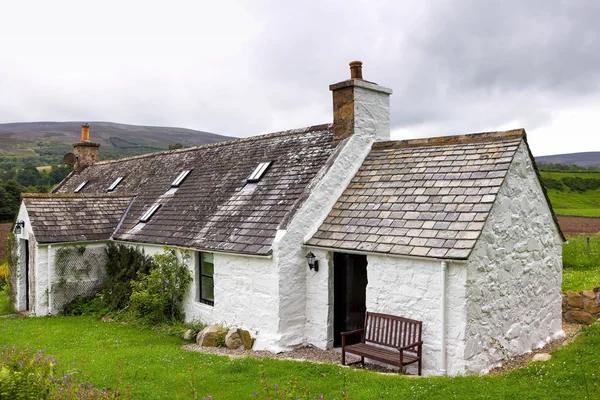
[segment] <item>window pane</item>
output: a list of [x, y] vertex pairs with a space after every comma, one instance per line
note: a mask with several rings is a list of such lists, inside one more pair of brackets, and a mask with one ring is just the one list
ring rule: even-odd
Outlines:
[[[214, 276], [214, 267], [212, 254], [205, 254], [203, 258], [202, 269], [201, 271], [202, 275]], [[208, 258], [207, 255], [211, 255]]]
[[213, 278], [207, 277], [202, 276], [201, 280], [202, 282], [202, 299], [213, 301], [214, 301], [214, 283]]

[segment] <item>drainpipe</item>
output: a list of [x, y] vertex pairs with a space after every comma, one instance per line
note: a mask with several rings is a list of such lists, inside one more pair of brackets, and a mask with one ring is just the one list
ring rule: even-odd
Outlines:
[[446, 303], [447, 269], [448, 263], [445, 261], [441, 261], [441, 305], [440, 309], [441, 331], [441, 366], [440, 371], [442, 375], [447, 375], [446, 350]]
[[48, 291], [47, 297], [48, 305], [48, 315], [52, 315], [52, 301], [51, 297], [52, 289], [52, 277], [51, 273], [52, 267], [52, 245], [48, 245], [48, 254], [47, 269], [48, 283], [47, 287]]

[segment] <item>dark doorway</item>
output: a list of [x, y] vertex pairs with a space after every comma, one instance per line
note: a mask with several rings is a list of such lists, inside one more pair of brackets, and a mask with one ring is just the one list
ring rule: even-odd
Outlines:
[[[334, 346], [341, 346], [341, 332], [362, 328], [364, 327], [364, 320], [366, 308], [367, 262], [366, 256], [353, 254], [339, 253], [334, 253]], [[360, 335], [348, 339], [348, 344], [355, 343], [360, 339]]]

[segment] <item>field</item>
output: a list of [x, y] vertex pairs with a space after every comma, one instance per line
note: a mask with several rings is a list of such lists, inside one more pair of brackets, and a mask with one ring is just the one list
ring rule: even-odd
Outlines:
[[10, 231], [12, 224], [13, 223], [0, 223], [0, 261], [4, 259], [6, 253], [6, 249], [8, 245], [8, 235]]
[[590, 236], [584, 235], [568, 238], [568, 244], [563, 245], [563, 275], [562, 290], [566, 292], [570, 290], [575, 291], [579, 291], [593, 289], [600, 286], [600, 234]]
[[191, 399], [195, 398], [230, 399], [254, 398], [351, 399], [523, 399], [573, 398], [594, 399], [600, 397], [600, 324], [587, 328], [575, 343], [555, 351], [550, 362], [532, 364], [526, 368], [490, 376], [414, 378], [398, 376], [394, 373], [384, 374], [327, 364], [266, 359], [234, 358], [184, 351], [181, 340], [175, 337], [118, 323], [104, 323], [98, 320], [84, 317], [41, 317], [25, 319], [4, 319], [0, 332], [0, 345], [25, 347], [32, 344], [34, 353], [42, 349], [58, 359], [56, 375], [67, 373], [81, 380], [88, 378], [95, 386], [116, 388], [136, 399]]
[[[597, 182], [600, 181], [600, 173], [568, 172], [555, 172], [541, 171], [541, 176], [548, 193], [554, 212], [559, 215], [581, 216], [594, 217], [600, 217], [600, 188], [597, 187]], [[583, 182], [588, 182], [587, 186], [588, 190], [573, 190], [568, 186], [562, 183], [566, 182], [576, 184]], [[580, 189], [585, 189], [587, 185], [579, 185]]]

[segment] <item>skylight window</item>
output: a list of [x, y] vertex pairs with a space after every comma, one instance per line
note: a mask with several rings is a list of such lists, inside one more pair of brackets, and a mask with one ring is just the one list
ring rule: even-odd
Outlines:
[[262, 177], [265, 173], [268, 168], [271, 164], [270, 160], [269, 162], [264, 162], [260, 163], [252, 173], [247, 179], [247, 183], [255, 183], [259, 182]]
[[124, 177], [120, 176], [122, 177], [119, 177], [111, 184], [107, 190], [107, 192], [112, 192], [119, 184], [123, 179]]
[[174, 188], [178, 188], [186, 178], [192, 170], [193, 169], [188, 169], [190, 170], [185, 170], [180, 173], [176, 179], [172, 182], [171, 187]]
[[81, 183], [74, 191], [74, 193], [79, 193], [84, 187], [88, 182], [89, 181], [85, 181]]
[[155, 203], [157, 204], [153, 204], [142, 216], [139, 221], [143, 223], [145, 223], [149, 221], [154, 214], [161, 206], [161, 204]]

